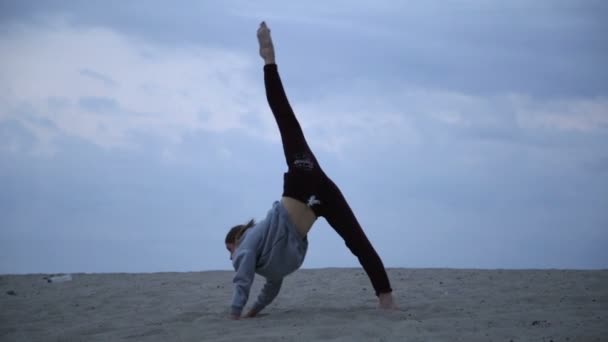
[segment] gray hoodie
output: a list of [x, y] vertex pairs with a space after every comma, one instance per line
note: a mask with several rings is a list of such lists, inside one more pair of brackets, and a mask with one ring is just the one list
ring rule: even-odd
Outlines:
[[286, 208], [276, 200], [265, 218], [243, 234], [233, 256], [233, 265], [237, 273], [233, 279], [234, 291], [231, 307], [231, 313], [236, 316], [240, 315], [248, 299], [255, 272], [264, 277], [266, 281], [253, 307], [257, 313], [274, 300], [280, 290], [283, 278], [296, 270], [302, 265], [307, 251], [308, 243], [306, 237], [301, 237], [289, 217]]

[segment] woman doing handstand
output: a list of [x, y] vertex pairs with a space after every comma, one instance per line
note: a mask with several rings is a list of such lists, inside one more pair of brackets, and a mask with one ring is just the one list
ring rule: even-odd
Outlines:
[[283, 278], [299, 268], [303, 262], [308, 246], [307, 234], [318, 217], [324, 217], [332, 228], [342, 237], [346, 245], [357, 258], [369, 277], [379, 300], [379, 307], [387, 309], [394, 308], [391, 286], [386, 271], [380, 258], [369, 241], [340, 190], [321, 168], [305, 139], [304, 135], [285, 94], [275, 61], [275, 53], [269, 29], [263, 21], [257, 32], [261, 56], [264, 61], [264, 77], [267, 100], [278, 125], [288, 168], [284, 176], [284, 188], [281, 200], [274, 203], [264, 220], [256, 224], [253, 220], [246, 224], [233, 227], [226, 236], [226, 247], [230, 252], [236, 274], [233, 280], [234, 292], [231, 307], [231, 318], [236, 319], [240, 318], [256, 273], [266, 278], [266, 282], [253, 306], [245, 317], [254, 317], [276, 297], [281, 287]]

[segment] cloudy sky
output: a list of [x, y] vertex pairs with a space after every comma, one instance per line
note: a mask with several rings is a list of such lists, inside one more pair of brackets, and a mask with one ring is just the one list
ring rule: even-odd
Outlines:
[[[228, 228], [252, 218], [262, 219], [281, 194], [285, 166], [277, 128], [264, 97], [262, 66], [255, 34], [259, 21], [266, 20], [272, 29], [280, 71], [286, 88], [310, 144], [327, 173], [338, 183], [387, 267], [528, 268], [608, 268], [608, 28], [608, 5], [602, 1], [330, 1], [292, 4], [284, 1], [103, 1], [43, 1], [0, 1], [0, 273], [195, 271], [232, 268], [223, 241]], [[356, 259], [322, 218], [312, 229], [305, 268], [358, 266]]]

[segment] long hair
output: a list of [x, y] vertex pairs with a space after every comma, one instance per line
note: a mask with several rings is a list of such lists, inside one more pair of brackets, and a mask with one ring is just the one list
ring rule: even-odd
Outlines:
[[226, 244], [231, 243], [238, 244], [239, 241], [242, 236], [246, 230], [254, 226], [255, 225], [255, 221], [256, 220], [252, 219], [250, 221], [245, 224], [238, 225], [231, 228], [227, 234], [226, 237], [225, 242]]

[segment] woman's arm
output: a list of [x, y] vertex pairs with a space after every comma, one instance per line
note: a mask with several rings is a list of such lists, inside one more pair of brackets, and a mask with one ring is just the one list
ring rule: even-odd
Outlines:
[[262, 289], [256, 301], [245, 317], [254, 317], [260, 312], [275, 299], [278, 294], [280, 290], [282, 285], [283, 279], [267, 279], [265, 284]]
[[255, 266], [256, 260], [254, 251], [242, 250], [236, 253], [233, 263], [236, 271], [236, 273], [233, 279], [234, 287], [230, 313], [233, 319], [238, 319], [241, 315], [242, 310], [248, 300], [249, 294], [255, 275]]

